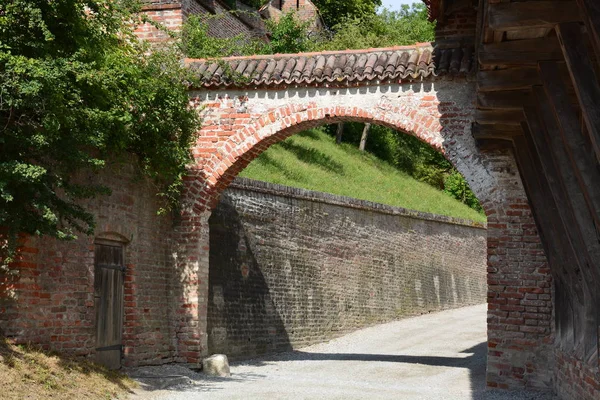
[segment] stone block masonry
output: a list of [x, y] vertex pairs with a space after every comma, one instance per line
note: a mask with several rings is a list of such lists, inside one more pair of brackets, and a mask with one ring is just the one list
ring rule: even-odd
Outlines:
[[224, 193], [210, 220], [210, 264], [207, 330], [209, 353], [225, 353], [239, 359], [269, 352], [283, 351], [327, 340], [366, 326], [412, 315], [486, 302], [486, 230], [482, 225], [353, 199], [238, 178]]

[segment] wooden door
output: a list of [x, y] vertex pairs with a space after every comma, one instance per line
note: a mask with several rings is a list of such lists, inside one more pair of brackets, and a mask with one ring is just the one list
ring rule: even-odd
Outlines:
[[123, 319], [124, 308], [123, 297], [124, 274], [125, 270], [123, 260], [123, 246], [117, 243], [113, 244], [102, 243], [95, 246], [95, 285], [94, 283], [96, 318], [96, 362], [106, 366], [111, 369], [117, 369], [121, 367]]

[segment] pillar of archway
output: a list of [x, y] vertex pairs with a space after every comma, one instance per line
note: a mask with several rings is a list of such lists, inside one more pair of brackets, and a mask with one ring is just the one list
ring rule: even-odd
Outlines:
[[251, 88], [242, 90], [219, 88], [192, 93], [193, 102], [201, 110], [203, 123], [194, 151], [195, 162], [188, 177], [184, 210], [178, 230], [176, 260], [179, 284], [186, 288], [184, 296], [175, 304], [179, 334], [177, 338], [180, 359], [194, 362], [206, 349], [206, 314], [208, 299], [208, 218], [221, 193], [242, 169], [269, 146], [307, 128], [339, 121], [360, 121], [383, 125], [414, 135], [443, 153], [464, 176], [482, 204], [488, 217], [488, 359], [487, 382], [490, 387], [510, 388], [526, 386], [545, 389], [551, 386], [549, 365], [551, 361], [552, 315], [551, 277], [513, 155], [507, 148], [480, 150], [472, 137], [471, 128], [474, 111], [474, 84], [465, 79], [441, 80], [406, 83], [380, 83], [376, 85], [355, 87], [317, 87]]

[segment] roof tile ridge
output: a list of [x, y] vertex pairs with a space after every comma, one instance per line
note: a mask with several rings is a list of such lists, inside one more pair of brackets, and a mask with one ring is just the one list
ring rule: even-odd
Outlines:
[[287, 58], [303, 56], [334, 55], [332, 54], [352, 54], [373, 53], [389, 51], [406, 50], [411, 50], [435, 47], [433, 42], [420, 42], [412, 45], [394, 46], [378, 48], [336, 50], [332, 50], [316, 52], [284, 53], [280, 53], [263, 55], [236, 56], [226, 57], [196, 58], [184, 58], [184, 63], [187, 64], [195, 62], [214, 61], [218, 60], [227, 61], [255, 59], [264, 59]]

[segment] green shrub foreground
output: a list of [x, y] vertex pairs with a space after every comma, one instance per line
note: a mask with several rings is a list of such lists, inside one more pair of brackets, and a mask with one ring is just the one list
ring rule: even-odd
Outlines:
[[7, 228], [13, 239], [17, 233], [53, 236], [62, 239], [73, 238], [77, 232], [91, 233], [94, 225], [93, 216], [78, 204], [78, 200], [107, 192], [108, 188], [89, 182], [73, 181], [73, 173], [82, 169], [97, 171], [106, 166], [108, 160], [134, 156], [145, 174], [155, 179], [166, 210], [176, 204], [186, 166], [190, 159], [189, 146], [199, 123], [197, 113], [189, 107], [186, 83], [189, 79], [177, 56], [158, 50], [151, 53], [133, 37], [133, 30], [139, 18], [134, 14], [140, 6], [130, 1], [92, 0], [14, 0], [0, 3], [0, 226]]

